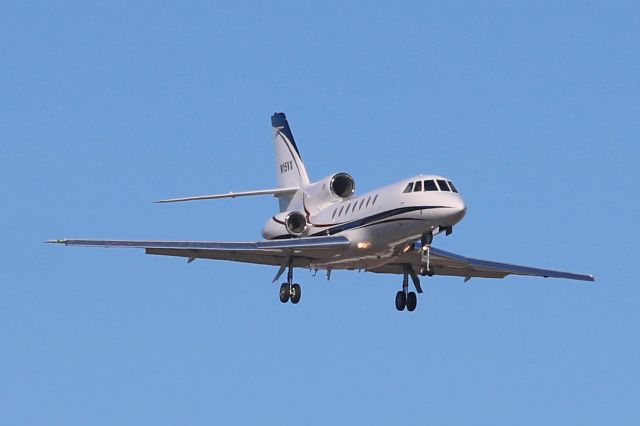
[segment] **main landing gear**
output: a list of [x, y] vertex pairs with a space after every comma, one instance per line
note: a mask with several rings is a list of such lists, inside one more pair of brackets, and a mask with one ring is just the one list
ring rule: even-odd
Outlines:
[[406, 308], [410, 312], [414, 311], [417, 306], [417, 296], [415, 292], [409, 290], [409, 278], [410, 276], [418, 294], [423, 292], [421, 287], [419, 278], [410, 264], [405, 264], [403, 267], [403, 279], [402, 290], [397, 292], [395, 300], [395, 306], [398, 311], [402, 311]]
[[282, 303], [286, 303], [289, 301], [294, 304], [296, 304], [300, 301], [301, 295], [301, 288], [299, 284], [293, 283], [293, 267], [291, 263], [289, 263], [288, 268], [287, 278], [287, 282], [283, 283], [280, 288], [279, 294], [279, 298]]
[[399, 311], [403, 311], [405, 308], [410, 312], [414, 311], [417, 305], [417, 297], [415, 292], [406, 292], [403, 290], [397, 292], [395, 300], [396, 309]]
[[279, 294], [279, 298], [282, 303], [287, 303], [285, 302], [291, 301], [291, 303], [296, 304], [300, 301], [301, 293], [301, 288], [299, 284], [282, 283]]

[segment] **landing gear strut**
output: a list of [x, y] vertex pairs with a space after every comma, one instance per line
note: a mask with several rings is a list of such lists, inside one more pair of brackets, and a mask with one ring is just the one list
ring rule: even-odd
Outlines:
[[395, 300], [395, 306], [398, 311], [403, 311], [405, 308], [411, 312], [415, 310], [417, 305], [417, 295], [414, 291], [409, 292], [409, 278], [410, 276], [418, 293], [422, 293], [422, 290], [419, 279], [415, 273], [411, 265], [408, 264], [403, 266], [403, 279], [402, 290], [397, 292]]
[[430, 231], [422, 235], [421, 240], [422, 261], [423, 265], [420, 269], [420, 274], [424, 276], [427, 275], [432, 275], [430, 264], [430, 258], [431, 246], [433, 239], [433, 235], [432, 231]]
[[285, 303], [291, 300], [291, 303], [296, 304], [300, 301], [301, 295], [301, 288], [299, 284], [293, 283], [293, 265], [291, 260], [288, 265], [287, 282], [283, 283], [280, 288], [279, 296], [280, 302]]

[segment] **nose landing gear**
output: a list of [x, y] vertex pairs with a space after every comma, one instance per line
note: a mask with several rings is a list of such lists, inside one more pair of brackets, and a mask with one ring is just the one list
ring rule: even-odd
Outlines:
[[[433, 230], [428, 231], [430, 232], [424, 233], [421, 237], [421, 251], [422, 257], [421, 262], [422, 264], [419, 270], [420, 275], [425, 276], [432, 276], [434, 273], [432, 269], [430, 264], [431, 246], [433, 240], [434, 232]], [[436, 234], [444, 232], [446, 236], [450, 235], [453, 231], [453, 226], [440, 226], [436, 228]]]
[[425, 276], [430, 274], [430, 258], [431, 246], [433, 239], [433, 232], [429, 231], [421, 236], [421, 242], [422, 260], [423, 266], [421, 266], [420, 271], [421, 275]]

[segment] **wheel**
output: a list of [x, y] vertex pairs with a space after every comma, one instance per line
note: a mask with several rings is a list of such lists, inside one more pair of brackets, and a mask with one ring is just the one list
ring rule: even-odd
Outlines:
[[407, 296], [407, 299], [406, 304], [407, 310], [411, 312], [415, 310], [417, 305], [417, 297], [415, 292], [409, 292]]
[[400, 311], [404, 310], [406, 305], [406, 297], [404, 291], [399, 291], [396, 295], [395, 302], [396, 308], [399, 312]]
[[433, 269], [430, 269], [432, 270], [427, 269], [426, 265], [422, 265], [419, 270], [419, 274], [422, 276], [434, 276]]
[[283, 283], [281, 286], [279, 294], [280, 302], [285, 303], [289, 300], [290, 296], [290, 287], [288, 283]]
[[297, 304], [300, 300], [301, 296], [301, 288], [299, 284], [293, 284], [291, 290], [291, 301], [293, 304]]

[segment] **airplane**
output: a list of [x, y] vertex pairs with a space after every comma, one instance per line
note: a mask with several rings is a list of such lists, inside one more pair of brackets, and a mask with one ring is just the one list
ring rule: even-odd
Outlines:
[[[146, 254], [183, 257], [190, 263], [196, 259], [214, 259], [277, 266], [274, 284], [286, 272], [286, 281], [280, 285], [279, 298], [282, 303], [299, 304], [302, 289], [293, 279], [295, 267], [326, 271], [326, 278], [330, 279], [332, 270], [363, 270], [368, 272], [399, 275], [403, 277], [401, 290], [396, 293], [395, 306], [398, 311], [415, 311], [417, 304], [417, 293], [423, 293], [420, 276], [458, 276], [467, 281], [473, 278], [503, 278], [509, 275], [548, 277], [595, 282], [593, 276], [476, 259], [431, 247], [435, 235], [449, 235], [466, 214], [466, 203], [451, 179], [433, 174], [417, 175], [362, 194], [355, 194], [355, 180], [347, 172], [336, 173], [311, 183], [285, 113], [277, 112], [271, 118], [276, 159], [277, 188], [160, 200], [155, 203], [171, 203], [265, 195], [272, 195], [279, 200], [279, 212], [268, 219], [262, 230], [263, 240], [246, 242], [58, 239], [46, 242], [75, 246], [143, 248]], [[409, 280], [416, 291], [410, 291]]]

